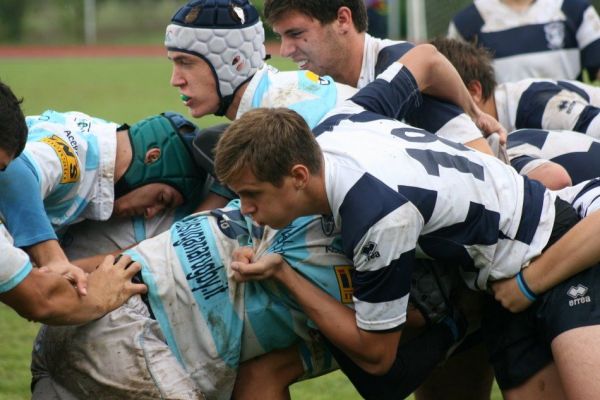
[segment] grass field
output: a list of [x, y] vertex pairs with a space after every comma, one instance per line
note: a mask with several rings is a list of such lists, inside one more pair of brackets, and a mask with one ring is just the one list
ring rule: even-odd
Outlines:
[[[58, 59], [0, 59], [0, 79], [12, 87], [17, 95], [24, 98], [23, 108], [26, 114], [37, 114], [49, 108], [61, 111], [76, 110], [118, 122], [132, 122], [148, 115], [168, 110], [187, 113], [178, 97], [178, 91], [169, 85], [170, 63], [166, 58], [89, 58], [62, 58]], [[32, 341], [38, 326], [20, 318], [11, 310], [0, 303], [0, 385], [0, 400], [29, 399], [29, 364]], [[313, 380], [292, 386], [292, 398], [302, 400], [313, 400], [339, 398], [350, 400], [360, 398], [342, 374], [336, 373]], [[271, 62], [282, 69], [293, 69], [294, 65], [276, 57]], [[207, 117], [197, 121], [200, 126], [209, 126], [222, 120], [215, 117]], [[493, 399], [501, 398], [496, 388]]]

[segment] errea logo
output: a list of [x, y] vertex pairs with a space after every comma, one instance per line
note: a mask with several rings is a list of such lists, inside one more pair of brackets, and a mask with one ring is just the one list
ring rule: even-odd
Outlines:
[[588, 288], [583, 285], [579, 284], [576, 286], [571, 286], [567, 292], [567, 295], [572, 298], [569, 301], [569, 307], [585, 303], [591, 303], [591, 298], [588, 294]]
[[380, 257], [380, 253], [376, 250], [377, 246], [377, 244], [373, 242], [369, 242], [362, 248], [361, 253], [364, 254], [367, 258], [368, 260], [372, 260], [372, 259]]

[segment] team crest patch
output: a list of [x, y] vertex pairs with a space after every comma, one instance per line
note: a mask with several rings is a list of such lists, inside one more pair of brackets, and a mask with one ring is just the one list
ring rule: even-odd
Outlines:
[[343, 304], [348, 304], [353, 302], [352, 298], [353, 292], [352, 278], [351, 277], [352, 266], [345, 265], [343, 266], [335, 266], [334, 268], [340, 291], [340, 299]]
[[334, 216], [323, 216], [321, 219], [321, 225], [323, 233], [327, 236], [331, 236], [333, 233], [335, 229], [335, 223], [333, 217]]
[[564, 45], [565, 30], [563, 22], [552, 22], [545, 25], [544, 28], [545, 36], [548, 44], [548, 48], [552, 50], [563, 49]]
[[62, 139], [55, 135], [41, 139], [40, 141], [47, 144], [54, 149], [60, 160], [62, 167], [62, 177], [60, 183], [70, 183], [77, 182], [80, 178], [80, 171], [78, 158], [71, 147]]

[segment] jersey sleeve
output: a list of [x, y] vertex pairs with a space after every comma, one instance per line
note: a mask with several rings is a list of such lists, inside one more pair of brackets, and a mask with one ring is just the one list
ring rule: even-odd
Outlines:
[[6, 292], [12, 289], [22, 282], [31, 271], [32, 269], [32, 265], [26, 253], [15, 247], [0, 233], [0, 258], [2, 261], [0, 264], [0, 293]]
[[410, 280], [415, 259], [417, 240], [425, 222], [416, 207], [403, 196], [369, 174], [364, 174], [352, 186], [345, 196], [339, 210], [342, 223], [342, 240], [344, 251], [354, 261], [354, 271], [352, 277], [354, 287], [353, 300], [355, 305], [357, 325], [362, 329], [370, 331], [385, 331], [399, 328], [406, 321], [406, 311], [410, 288]]
[[411, 72], [400, 63], [393, 63], [372, 82], [362, 89], [349, 100], [369, 111], [392, 118], [401, 119], [408, 113], [417, 107], [422, 103], [422, 97], [417, 84]]
[[465, 114], [461, 108], [453, 104], [436, 99], [427, 95], [423, 95], [423, 102], [421, 106], [413, 110], [407, 114], [405, 120], [411, 125], [435, 134], [440, 137], [459, 143], [466, 143], [483, 137], [480, 131], [472, 120]]
[[581, 21], [576, 34], [577, 41], [581, 52], [581, 59], [582, 67], [588, 70], [591, 78], [595, 77], [600, 68], [600, 17], [596, 9], [587, 0], [581, 0], [573, 1], [564, 1], [564, 6], [567, 14], [576, 14], [576, 20]]
[[4, 220], [7, 229], [13, 238], [15, 246], [20, 247], [33, 245], [40, 242], [57, 238], [45, 211], [37, 179], [22, 157], [17, 157], [4, 172], [0, 172], [0, 187], [2, 187], [2, 196], [0, 196], [0, 214]]

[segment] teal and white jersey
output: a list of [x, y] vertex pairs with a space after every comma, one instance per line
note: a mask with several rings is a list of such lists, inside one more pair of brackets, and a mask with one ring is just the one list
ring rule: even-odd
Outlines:
[[68, 112], [62, 113], [49, 110], [38, 116], [28, 116], [26, 120], [29, 131], [28, 140], [23, 155], [29, 163], [39, 183], [41, 197], [44, 201], [44, 206], [49, 219], [56, 231], [66, 226], [84, 219], [105, 220], [112, 214], [114, 195], [114, 166], [116, 154], [116, 134], [117, 124], [88, 116], [79, 112]]
[[32, 265], [26, 253], [20, 249], [13, 246], [12, 239], [2, 223], [0, 223], [0, 293], [6, 292], [14, 288], [25, 279], [32, 269]]
[[288, 71], [282, 72], [271, 66], [265, 64], [254, 76], [249, 83], [240, 103], [237, 114], [236, 119], [253, 108], [266, 107], [287, 107], [299, 113], [306, 121], [311, 129], [316, 126], [326, 113], [354, 94], [358, 90], [347, 85], [336, 83], [328, 76], [321, 77], [310, 71]]
[[288, 347], [301, 339], [309, 340], [309, 321], [294, 300], [274, 283], [257, 282], [237, 283], [231, 279], [230, 263], [233, 249], [252, 244], [258, 257], [266, 252], [281, 253], [289, 264], [340, 301], [349, 305], [352, 300], [352, 286], [350, 276], [350, 262], [341, 254], [340, 239], [332, 224], [317, 217], [300, 218], [283, 230], [277, 231], [255, 225], [241, 214], [238, 201], [233, 201], [227, 208], [189, 216], [174, 224], [170, 230], [127, 251], [133, 259], [142, 263], [142, 276], [149, 289], [148, 296], [151, 307], [172, 351], [208, 398], [230, 398], [239, 362], [275, 349]]

